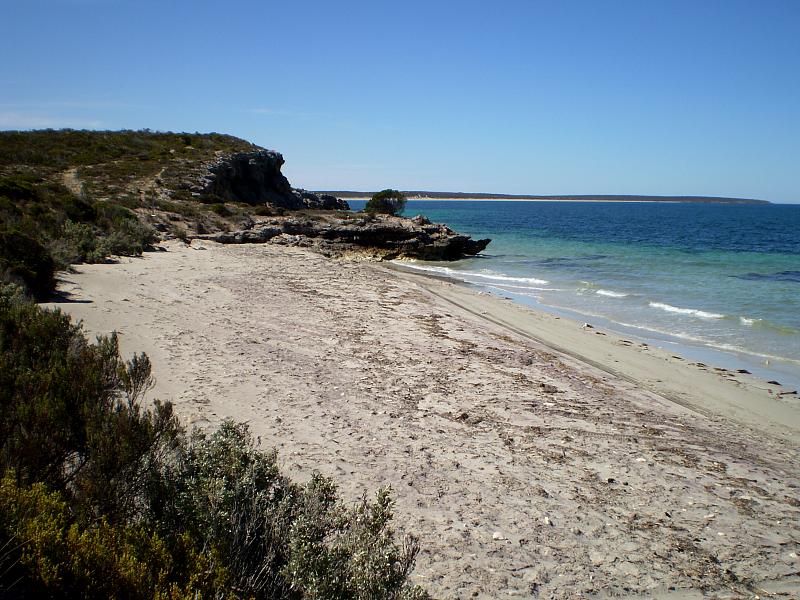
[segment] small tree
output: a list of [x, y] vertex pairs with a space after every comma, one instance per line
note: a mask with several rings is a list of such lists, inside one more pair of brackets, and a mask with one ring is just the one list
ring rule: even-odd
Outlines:
[[385, 189], [373, 195], [364, 208], [364, 212], [375, 213], [380, 213], [393, 215], [397, 215], [403, 212], [406, 204], [406, 198], [404, 194], [397, 190], [389, 189]]

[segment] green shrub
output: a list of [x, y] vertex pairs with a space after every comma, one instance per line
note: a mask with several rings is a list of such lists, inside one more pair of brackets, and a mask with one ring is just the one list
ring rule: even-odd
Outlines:
[[0, 275], [4, 281], [23, 284], [36, 299], [45, 299], [55, 288], [55, 278], [56, 264], [49, 252], [39, 241], [19, 231], [13, 230], [0, 231]]
[[134, 599], [167, 598], [226, 597], [225, 590], [230, 588], [226, 571], [197, 548], [188, 536], [177, 536], [169, 542], [141, 525], [111, 525], [104, 518], [92, 525], [83, 525], [75, 521], [65, 497], [62, 493], [50, 491], [41, 483], [21, 487], [9, 473], [0, 482], [0, 540], [10, 541], [18, 550], [5, 554], [6, 564], [0, 564], [14, 576], [0, 579], [0, 594], [20, 591], [14, 588], [25, 588], [31, 597], [129, 598]]
[[373, 195], [366, 205], [364, 211], [368, 213], [381, 213], [393, 215], [398, 215], [402, 213], [406, 204], [406, 196], [399, 191], [391, 189], [385, 189]]
[[120, 357], [116, 336], [100, 337], [95, 344], [89, 344], [78, 327], [59, 311], [44, 311], [30, 303], [18, 302], [2, 297], [0, 301], [0, 472], [13, 470], [21, 484], [43, 482], [55, 489], [70, 489], [83, 503], [84, 511], [116, 519], [130, 516], [141, 503], [142, 482], [157, 465], [158, 457], [175, 444], [180, 428], [170, 406], [156, 403], [152, 410], [142, 410], [137, 403], [149, 385], [150, 363], [142, 354], [125, 363]]
[[286, 598], [290, 592], [288, 584], [280, 575], [280, 569], [286, 563], [287, 535], [291, 524], [297, 488], [279, 472], [275, 453], [263, 453], [256, 451], [246, 425], [225, 421], [211, 437], [196, 432], [182, 460], [183, 472], [168, 479], [177, 482], [176, 491], [167, 496], [176, 498], [176, 505], [170, 511], [180, 517], [180, 523], [170, 524], [170, 528], [184, 526], [203, 544], [216, 544], [229, 569], [232, 582], [247, 596]]
[[64, 269], [70, 264], [81, 263], [92, 263], [101, 262], [104, 257], [98, 247], [100, 241], [94, 229], [91, 225], [83, 223], [76, 223], [68, 219], [63, 225], [61, 235], [50, 243], [51, 253], [59, 268]]
[[122, 222], [115, 228], [100, 242], [99, 247], [104, 256], [112, 255], [133, 256], [138, 256], [155, 242], [157, 238], [155, 231], [152, 227], [135, 219], [130, 219]]
[[229, 216], [233, 214], [231, 210], [227, 208], [227, 206], [223, 203], [215, 203], [210, 205], [210, 209], [216, 214], [224, 217]]
[[114, 202], [108, 201], [96, 202], [97, 215], [99, 223], [103, 223], [109, 226], [118, 226], [128, 221], [136, 219], [135, 214], [130, 210]]
[[55, 270], [66, 268], [69, 264], [102, 262], [109, 255], [139, 255], [157, 239], [155, 231], [147, 225], [140, 222], [135, 213], [115, 201], [91, 202], [70, 193], [64, 186], [31, 176], [0, 176], [0, 281], [22, 283], [37, 299], [44, 299], [55, 287]]
[[290, 533], [290, 559], [285, 570], [292, 583], [293, 588], [302, 590], [304, 598], [393, 598], [424, 599], [429, 597], [421, 588], [407, 585], [407, 579], [418, 551], [417, 539], [409, 536], [398, 546], [391, 526], [393, 502], [390, 495], [390, 487], [378, 491], [374, 502], [369, 502], [365, 496], [355, 507], [349, 508], [338, 502], [333, 481], [317, 475], [304, 487], [299, 514], [292, 525]]
[[115, 200], [116, 203], [126, 208], [131, 209], [137, 209], [142, 207], [142, 202], [139, 196], [118, 196]]
[[59, 203], [68, 219], [78, 222], [94, 222], [97, 216], [97, 212], [95, 206], [83, 199], [73, 196], [67, 196]]
[[210, 598], [341, 599], [425, 599], [425, 591], [407, 584], [418, 546], [412, 537], [399, 541], [391, 526], [392, 506], [388, 488], [378, 492], [376, 499], [348, 506], [338, 498], [333, 480], [315, 474], [303, 485], [294, 483], [279, 471], [276, 453], [258, 451], [246, 425], [225, 421], [210, 435], [196, 432], [187, 440], [169, 404], [154, 403], [148, 411], [140, 405], [152, 383], [150, 362], [144, 354], [123, 362], [114, 335], [89, 343], [70, 319], [59, 311], [44, 311], [5, 285], [0, 297], [0, 596], [11, 593], [34, 597]]
[[259, 216], [274, 216], [277, 214], [274, 208], [270, 205], [260, 205], [253, 210], [253, 214]]
[[169, 230], [172, 235], [177, 239], [185, 243], [189, 243], [189, 237], [187, 231], [183, 228], [173, 224], [170, 224]]
[[35, 185], [41, 181], [37, 178], [28, 176], [17, 176], [13, 177], [4, 177], [0, 178], [0, 196], [6, 197], [16, 202], [43, 201], [42, 195]]
[[176, 504], [163, 508], [167, 513], [180, 516], [178, 524], [163, 520], [171, 530], [184, 525], [204, 544], [216, 543], [234, 584], [246, 596], [274, 598], [427, 598], [422, 590], [408, 586], [407, 579], [417, 552], [416, 539], [409, 537], [399, 546], [390, 525], [392, 504], [388, 489], [381, 490], [373, 504], [365, 499], [351, 509], [338, 499], [333, 481], [315, 473], [306, 485], [296, 485], [280, 473], [275, 452], [263, 453], [255, 448], [247, 426], [227, 420], [210, 437], [196, 432], [182, 462], [184, 473], [170, 475], [168, 479], [177, 483], [175, 491], [163, 495], [176, 499]]

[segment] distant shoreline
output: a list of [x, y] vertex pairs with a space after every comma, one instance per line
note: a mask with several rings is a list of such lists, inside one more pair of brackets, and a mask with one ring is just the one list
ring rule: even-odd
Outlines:
[[[757, 199], [699, 196], [659, 196], [637, 195], [558, 195], [554, 196], [538, 195], [522, 195], [479, 193], [449, 192], [403, 191], [409, 200], [434, 201], [484, 201], [488, 200], [503, 201], [552, 201], [575, 202], [643, 202], [688, 203], [705, 203], [747, 205], [762, 204], [772, 204], [768, 201]], [[350, 191], [326, 191], [316, 190], [317, 194], [328, 194], [345, 199], [365, 199], [370, 198], [373, 192]]]

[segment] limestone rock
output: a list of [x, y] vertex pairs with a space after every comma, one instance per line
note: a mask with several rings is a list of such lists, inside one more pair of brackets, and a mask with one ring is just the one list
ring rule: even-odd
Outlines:
[[358, 252], [384, 260], [396, 258], [411, 258], [427, 260], [456, 260], [465, 256], [474, 255], [485, 249], [490, 240], [473, 240], [468, 236], [457, 233], [445, 225], [432, 223], [425, 219], [410, 219], [386, 215], [373, 215], [330, 213], [320, 213], [312, 218], [295, 216], [274, 217], [265, 223], [255, 224], [247, 230], [206, 234], [197, 237], [223, 243], [261, 243], [268, 242], [314, 248], [329, 256]]
[[320, 195], [304, 190], [292, 188], [288, 180], [280, 171], [285, 161], [280, 153], [269, 150], [259, 150], [217, 157], [215, 161], [208, 165], [198, 184], [185, 186], [194, 193], [212, 195], [226, 201], [242, 202], [253, 205], [269, 204], [273, 206], [291, 210], [306, 209], [349, 210], [347, 202], [330, 195]]

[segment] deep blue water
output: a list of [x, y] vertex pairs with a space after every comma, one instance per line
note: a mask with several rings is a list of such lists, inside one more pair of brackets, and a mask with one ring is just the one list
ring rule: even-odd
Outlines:
[[[710, 363], [745, 369], [800, 386], [800, 205], [734, 205], [671, 203], [451, 201], [408, 201], [406, 215], [422, 214], [476, 237], [493, 239], [483, 256], [450, 263], [415, 263], [413, 267], [448, 274], [514, 300], [598, 323]], [[362, 209], [364, 202], [350, 201], [352, 209]]]

